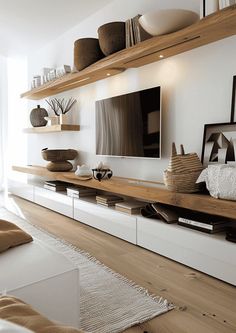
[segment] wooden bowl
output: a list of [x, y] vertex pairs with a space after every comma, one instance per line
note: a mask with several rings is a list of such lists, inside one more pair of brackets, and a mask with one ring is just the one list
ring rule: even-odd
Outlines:
[[151, 35], [156, 36], [167, 34], [177, 31], [191, 25], [199, 20], [199, 15], [193, 11], [180, 9], [165, 9], [163, 10], [154, 11], [144, 14], [139, 18], [139, 22], [143, 29]]
[[76, 40], [74, 43], [74, 65], [78, 71], [80, 71], [99, 60], [104, 57], [104, 55], [101, 50], [100, 48], [98, 39], [94, 38], [83, 38]]
[[61, 162], [74, 159], [77, 157], [78, 153], [76, 150], [72, 149], [54, 149], [54, 150], [45, 148], [41, 151], [43, 159], [47, 161], [56, 162]]
[[99, 27], [98, 30], [98, 34], [100, 47], [103, 53], [107, 56], [125, 48], [125, 22], [110, 22]]

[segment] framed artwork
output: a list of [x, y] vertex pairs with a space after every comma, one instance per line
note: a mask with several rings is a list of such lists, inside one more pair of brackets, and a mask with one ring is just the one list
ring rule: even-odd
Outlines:
[[231, 110], [231, 114], [230, 121], [231, 123], [234, 122], [235, 109], [236, 105], [236, 100], [235, 102], [236, 96], [236, 76], [233, 76], [233, 80], [232, 93]]
[[204, 167], [210, 164], [223, 164], [229, 162], [236, 162], [236, 122], [232, 122], [230, 123], [206, 124], [204, 127], [203, 142], [202, 149], [202, 153], [201, 160]]

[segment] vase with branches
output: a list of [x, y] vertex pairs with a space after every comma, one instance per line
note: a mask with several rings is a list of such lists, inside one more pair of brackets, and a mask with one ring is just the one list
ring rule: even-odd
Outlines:
[[56, 116], [60, 117], [60, 124], [65, 124], [67, 120], [66, 114], [70, 111], [76, 102], [76, 99], [72, 98], [66, 99], [64, 98], [60, 99], [56, 98], [51, 98], [53, 99], [46, 100], [46, 101], [55, 114]]

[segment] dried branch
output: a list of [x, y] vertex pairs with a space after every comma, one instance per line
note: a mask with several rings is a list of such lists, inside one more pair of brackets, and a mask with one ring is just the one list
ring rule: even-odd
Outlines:
[[61, 99], [53, 98], [54, 99], [46, 100], [46, 101], [52, 109], [57, 116], [59, 116], [59, 113], [64, 114], [65, 114], [69, 111], [70, 111], [73, 106], [76, 102], [76, 99], [72, 98], [68, 99], [70, 100]]
[[51, 108], [54, 112], [56, 116], [59, 116], [59, 107], [56, 101], [56, 99], [49, 99], [51, 100], [46, 100], [46, 101]]

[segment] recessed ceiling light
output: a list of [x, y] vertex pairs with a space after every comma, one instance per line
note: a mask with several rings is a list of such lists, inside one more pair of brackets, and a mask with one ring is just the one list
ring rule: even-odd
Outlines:
[[160, 56], [159, 54], [159, 58], [164, 58], [164, 55], [161, 54]]
[[108, 73], [105, 75], [109, 76], [112, 74]]

